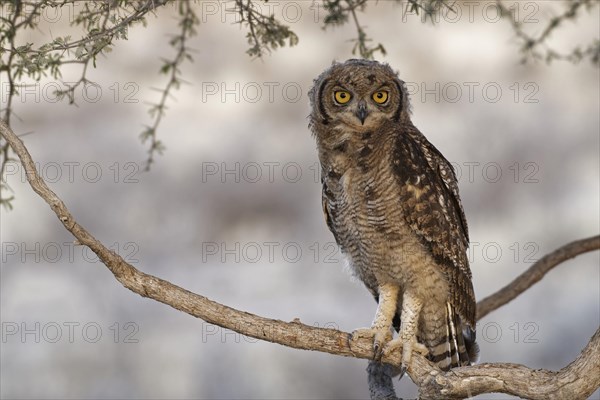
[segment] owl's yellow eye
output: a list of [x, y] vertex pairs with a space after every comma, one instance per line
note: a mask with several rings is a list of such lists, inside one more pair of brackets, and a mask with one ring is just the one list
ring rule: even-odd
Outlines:
[[372, 97], [375, 102], [379, 104], [382, 104], [386, 102], [388, 98], [388, 92], [386, 91], [378, 91], [374, 93], [373, 93]]
[[351, 94], [347, 91], [335, 91], [334, 96], [335, 101], [339, 104], [345, 104], [349, 102], [351, 98]]

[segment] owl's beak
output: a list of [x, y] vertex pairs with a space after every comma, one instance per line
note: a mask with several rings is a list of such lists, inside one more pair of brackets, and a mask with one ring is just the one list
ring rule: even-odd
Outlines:
[[367, 109], [367, 106], [365, 101], [364, 100], [360, 100], [355, 114], [361, 122], [362, 125], [364, 125], [364, 122], [369, 113]]

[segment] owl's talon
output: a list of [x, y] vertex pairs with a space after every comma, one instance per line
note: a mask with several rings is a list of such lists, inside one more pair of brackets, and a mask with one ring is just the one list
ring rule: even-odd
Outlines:
[[379, 343], [374, 343], [373, 349], [374, 353], [373, 360], [376, 361], [380, 361], [383, 355], [381, 349], [382, 351], [382, 345], [381, 347]]
[[399, 371], [399, 379], [401, 379], [403, 377], [407, 370], [407, 367], [403, 365], [401, 365], [399, 369], [400, 373]]
[[372, 339], [373, 341], [374, 360], [381, 360], [384, 354], [384, 350], [386, 347], [387, 343], [391, 341], [392, 337], [391, 331], [388, 329], [366, 328], [360, 328], [353, 331], [351, 335], [353, 341], [361, 338], [365, 338]]
[[410, 365], [412, 358], [412, 353], [416, 352], [424, 356], [428, 356], [429, 352], [426, 346], [420, 343], [415, 340], [403, 341], [402, 338], [397, 338], [388, 342], [387, 342], [381, 352], [381, 356], [388, 356], [401, 349], [402, 352], [402, 356], [400, 368], [400, 377], [402, 377]]
[[399, 338], [389, 343], [388, 349], [386, 349], [386, 353], [394, 350], [400, 347], [402, 348], [401, 371], [403, 368], [405, 372], [409, 367], [412, 360], [412, 355], [414, 351], [424, 356], [428, 356], [429, 352], [426, 346], [418, 342], [414, 339], [404, 342]]
[[397, 338], [388, 342], [383, 350], [384, 355], [388, 356], [389, 355], [395, 351], [399, 349], [403, 348], [403, 343], [401, 338]]

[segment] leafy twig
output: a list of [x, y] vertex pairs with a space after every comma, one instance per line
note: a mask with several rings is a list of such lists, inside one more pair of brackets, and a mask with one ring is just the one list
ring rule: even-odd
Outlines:
[[200, 22], [193, 10], [189, 1], [179, 2], [179, 14], [181, 18], [179, 24], [181, 30], [179, 34], [174, 37], [170, 40], [170, 45], [176, 49], [176, 56], [171, 60], [166, 60], [160, 70], [160, 73], [169, 75], [169, 79], [164, 89], [161, 90], [161, 97], [158, 103], [152, 104], [149, 111], [154, 120], [152, 125], [148, 126], [140, 135], [142, 142], [150, 142], [146, 163], [145, 170], [148, 171], [154, 161], [155, 153], [162, 154], [164, 147], [161, 141], [157, 139], [157, 129], [165, 113], [167, 99], [170, 95], [173, 89], [178, 89], [182, 81], [180, 67], [185, 60], [192, 61], [191, 51], [187, 46], [187, 40], [191, 37], [197, 34], [196, 27]]
[[291, 47], [298, 43], [298, 36], [287, 26], [278, 21], [273, 14], [265, 16], [252, 0], [235, 0], [235, 4], [240, 17], [239, 24], [246, 24], [249, 30], [246, 36], [250, 47], [247, 51], [247, 54], [253, 57], [260, 57], [264, 56], [265, 52], [269, 52], [287, 44]]
[[[555, 60], [565, 60], [571, 62], [576, 63], [587, 57], [596, 66], [600, 66], [600, 40], [594, 38], [591, 43], [584, 47], [583, 49], [579, 46], [573, 48], [570, 52], [564, 53], [554, 50], [547, 45], [547, 41], [551, 35], [568, 20], [575, 21], [581, 8], [586, 7], [589, 11], [600, 4], [595, 0], [574, 0], [567, 2], [564, 11], [559, 15], [551, 18], [540, 34], [536, 37], [529, 34], [524, 30], [524, 23], [520, 21], [514, 7], [509, 8], [505, 6], [501, 0], [496, 0], [496, 3], [502, 17], [508, 19], [518, 40], [521, 42], [520, 51], [522, 54], [521, 62], [526, 63], [529, 59], [538, 60], [543, 60], [549, 63]], [[545, 48], [540, 51], [540, 47]]]
[[379, 51], [383, 55], [387, 54], [384, 47], [380, 42], [372, 48], [368, 43], [372, 41], [368, 36], [359, 22], [357, 14], [357, 10], [364, 11], [368, 0], [324, 0], [323, 5], [324, 9], [327, 13], [324, 19], [324, 28], [331, 26], [341, 26], [348, 22], [351, 16], [357, 32], [357, 38], [353, 39], [354, 45], [352, 50], [352, 54], [358, 53], [362, 58], [373, 59], [375, 53]]
[[364, 30], [361, 26], [358, 20], [356, 13], [356, 9], [360, 6], [361, 10], [365, 8], [364, 7], [365, 1], [361, 1], [355, 2], [351, 0], [346, 0], [349, 6], [348, 8], [351, 14], [357, 30], [358, 36], [355, 40], [355, 44], [352, 51], [352, 54], [356, 54], [357, 49], [361, 57], [368, 59], [373, 59], [375, 54], [378, 50], [382, 55], [386, 56], [386, 51], [381, 43], [374, 47], [369, 47], [367, 43], [371, 41], [367, 36]]
[[452, 5], [445, 0], [408, 0], [407, 5], [407, 10], [414, 12], [417, 16], [421, 11], [423, 14], [423, 23], [429, 18], [432, 23], [436, 22], [436, 17], [442, 13], [442, 10], [446, 10], [450, 12], [456, 12]]
[[[135, 23], [144, 21], [145, 16], [156, 8], [165, 4], [168, 0], [129, 1], [125, 0], [91, 1], [63, 0], [59, 1], [49, 0], [26, 1], [14, 0], [8, 7], [8, 17], [0, 16], [0, 79], [5, 75], [8, 86], [8, 92], [5, 103], [0, 108], [4, 120], [9, 126], [13, 110], [13, 99], [26, 84], [20, 83], [23, 77], [39, 80], [48, 74], [55, 79], [61, 79], [61, 67], [67, 64], [79, 64], [83, 65], [81, 77], [73, 84], [65, 84], [67, 89], [55, 91], [57, 99], [67, 98], [70, 104], [76, 103], [75, 92], [76, 88], [89, 82], [86, 75], [90, 62], [95, 66], [97, 56], [108, 51], [115, 40], [127, 39], [127, 29]], [[17, 43], [19, 33], [27, 29], [37, 29], [42, 11], [48, 7], [62, 7], [77, 3], [83, 5], [83, 9], [74, 17], [72, 24], [82, 26], [86, 33], [80, 40], [73, 40], [68, 36], [56, 38], [36, 48], [33, 43]], [[10, 159], [9, 145], [0, 140], [0, 173], [4, 172]], [[13, 197], [5, 197], [3, 193], [10, 188], [0, 180], [0, 203], [8, 208]]]

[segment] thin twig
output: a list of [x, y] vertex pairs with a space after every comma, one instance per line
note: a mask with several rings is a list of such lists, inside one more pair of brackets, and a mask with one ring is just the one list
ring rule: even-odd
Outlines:
[[[575, 63], [587, 56], [597, 66], [600, 49], [600, 45], [596, 38], [583, 50], [578, 46], [574, 48], [568, 53], [562, 53], [551, 48], [547, 43], [551, 35], [567, 20], [575, 20], [580, 9], [584, 6], [590, 8], [598, 6], [598, 2], [591, 0], [573, 0], [569, 2], [565, 2], [565, 8], [563, 12], [557, 16], [550, 18], [543, 30], [537, 37], [526, 32], [523, 28], [524, 23], [520, 21], [514, 7], [506, 7], [501, 0], [496, 0], [496, 4], [501, 16], [509, 21], [516, 36], [521, 43], [520, 51], [523, 55], [521, 62], [526, 63], [529, 58], [536, 60], [545, 59], [546, 63], [555, 60], [564, 60]], [[541, 47], [545, 48], [545, 52], [537, 51]]]
[[154, 118], [153, 124], [149, 126], [140, 134], [142, 142], [150, 141], [146, 162], [145, 171], [149, 171], [151, 166], [154, 162], [154, 157], [156, 153], [161, 154], [164, 148], [163, 144], [157, 137], [157, 131], [158, 127], [161, 122], [167, 108], [166, 103], [173, 90], [178, 88], [181, 82], [181, 75], [180, 66], [187, 60], [192, 60], [190, 50], [187, 46], [187, 40], [191, 37], [196, 34], [195, 26], [199, 24], [199, 20], [191, 7], [190, 2], [180, 3], [180, 33], [173, 38], [170, 43], [176, 50], [175, 57], [171, 60], [165, 62], [161, 69], [161, 73], [169, 73], [169, 78], [165, 88], [160, 90], [161, 94], [159, 102], [152, 105], [149, 111]]

